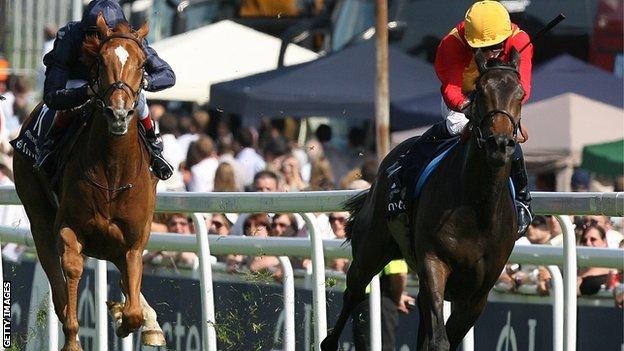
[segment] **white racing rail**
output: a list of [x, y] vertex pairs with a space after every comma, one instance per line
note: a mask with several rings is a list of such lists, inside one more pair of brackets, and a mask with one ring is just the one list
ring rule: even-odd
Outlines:
[[[216, 350], [214, 307], [210, 264], [210, 249], [215, 254], [235, 253], [239, 254], [311, 257], [313, 268], [314, 349], [319, 350], [320, 341], [327, 335], [324, 258], [350, 257], [350, 247], [341, 247], [341, 241], [322, 241], [318, 233], [314, 212], [344, 211], [344, 200], [358, 193], [357, 191], [330, 191], [324, 192], [272, 193], [158, 193], [156, 212], [210, 213], [285, 212], [300, 213], [306, 222], [310, 235], [310, 240], [281, 238], [223, 237], [208, 236], [205, 223], [199, 214], [193, 215], [196, 229], [200, 235], [186, 236], [167, 234], [152, 235], [147, 248], [151, 250], [185, 251], [197, 251], [200, 259], [200, 284], [202, 291], [202, 327], [203, 343], [207, 350]], [[563, 279], [563, 326], [555, 313], [553, 350], [575, 351], [576, 341], [576, 284], [577, 266], [594, 266], [624, 268], [622, 250], [575, 248], [575, 239], [572, 223], [568, 216], [556, 216], [561, 224], [564, 237], [563, 255], [561, 248], [536, 245], [515, 247], [511, 260], [515, 262], [548, 265], [563, 265], [564, 272]], [[533, 210], [538, 214], [569, 215], [592, 215], [624, 216], [624, 193], [548, 193], [534, 192]], [[0, 227], [0, 237], [2, 241], [34, 246], [29, 231], [8, 227]], [[21, 204], [13, 187], [0, 187], [0, 204]], [[294, 350], [293, 326], [288, 324], [293, 320], [287, 316], [285, 326], [284, 349]], [[106, 323], [99, 323], [98, 350], [107, 350]], [[105, 320], [106, 314], [103, 301], [96, 304], [100, 320]], [[295, 289], [287, 286], [290, 279], [285, 275], [285, 302], [294, 302], [286, 290]], [[96, 278], [97, 289], [106, 289], [105, 278]], [[372, 316], [373, 330], [378, 330], [380, 324], [379, 315]], [[96, 274], [101, 277], [106, 275], [105, 265], [97, 265]], [[554, 312], [560, 311], [560, 299], [555, 298]], [[380, 340], [374, 340], [373, 349], [380, 347]], [[286, 311], [295, 310], [290, 306], [285, 306]], [[106, 294], [99, 294], [100, 298], [106, 298]], [[559, 294], [556, 286], [553, 294]], [[286, 275], [290, 267], [285, 267]]]

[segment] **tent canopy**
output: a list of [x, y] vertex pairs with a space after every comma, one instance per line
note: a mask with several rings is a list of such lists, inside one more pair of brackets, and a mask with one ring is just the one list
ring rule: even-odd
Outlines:
[[[177, 77], [175, 86], [160, 92], [146, 94], [148, 99], [155, 99], [179, 101], [193, 101], [199, 103], [204, 103], [208, 100], [210, 86], [217, 82], [225, 81], [276, 68], [281, 43], [279, 39], [233, 22], [226, 20], [156, 42], [151, 45], [165, 61], [171, 65]], [[286, 52], [285, 63], [292, 64], [299, 63], [315, 59], [319, 55], [309, 50], [291, 44]]]
[[582, 148], [586, 145], [605, 142], [624, 138], [624, 110], [608, 104], [600, 102], [572, 93], [567, 93], [559, 96], [541, 101], [525, 106], [522, 111], [522, 123], [527, 127], [529, 134], [529, 141], [523, 145], [527, 161], [534, 164], [559, 162], [561, 164], [566, 163], [570, 156], [574, 164], [579, 164]]
[[[370, 119], [374, 118], [375, 84], [376, 74], [374, 41], [370, 40], [347, 48], [317, 60], [214, 85], [211, 89], [210, 107], [250, 118], [286, 116], [296, 116], [300, 117], [319, 116]], [[404, 111], [396, 111], [395, 106], [396, 102], [404, 101], [439, 90], [440, 83], [435, 75], [433, 67], [420, 59], [414, 58], [391, 46], [389, 50], [389, 72], [391, 107], [391, 128], [402, 129], [430, 124], [441, 119], [439, 113], [424, 120], [416, 120]]]
[[588, 145], [583, 148], [582, 161], [581, 168], [604, 175], [611, 176], [620, 176], [624, 175], [624, 139], [620, 140], [601, 144]]
[[539, 66], [533, 73], [532, 91], [530, 101], [532, 103], [547, 99], [566, 93], [573, 93], [587, 97], [593, 100], [622, 108], [624, 108], [624, 81], [616, 76], [608, 72], [580, 60], [569, 55], [565, 54], [557, 57]]

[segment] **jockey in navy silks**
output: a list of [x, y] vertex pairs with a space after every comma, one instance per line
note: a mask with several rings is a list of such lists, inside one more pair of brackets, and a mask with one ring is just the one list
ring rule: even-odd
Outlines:
[[[86, 6], [81, 21], [71, 22], [58, 31], [53, 50], [44, 56], [43, 60], [46, 67], [43, 101], [50, 110], [65, 110], [74, 108], [85, 104], [94, 94], [88, 83], [90, 76], [89, 68], [80, 60], [82, 45], [86, 35], [97, 33], [96, 23], [98, 14], [102, 14], [109, 28], [113, 29], [118, 23], [127, 21], [119, 4], [112, 0], [93, 0]], [[145, 131], [145, 136], [152, 155], [151, 169], [158, 178], [165, 180], [172, 176], [173, 168], [162, 156], [163, 146], [162, 142], [149, 115], [149, 111], [144, 94], [141, 92], [138, 99], [136, 109], [141, 123]], [[152, 92], [162, 90], [174, 86], [176, 78], [172, 69], [145, 41], [143, 45], [147, 58], [145, 65], [145, 73], [142, 89]], [[38, 143], [39, 152], [35, 166], [38, 169], [42, 169], [48, 157], [54, 150], [59, 139], [68, 123], [57, 116], [45, 139], [40, 137]]]

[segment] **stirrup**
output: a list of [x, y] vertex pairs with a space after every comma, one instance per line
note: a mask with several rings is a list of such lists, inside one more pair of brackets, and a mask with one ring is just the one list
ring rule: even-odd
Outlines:
[[529, 205], [526, 204], [517, 200], [515, 201], [517, 214], [518, 224], [518, 232], [519, 236], [524, 236], [526, 233], [533, 219]]

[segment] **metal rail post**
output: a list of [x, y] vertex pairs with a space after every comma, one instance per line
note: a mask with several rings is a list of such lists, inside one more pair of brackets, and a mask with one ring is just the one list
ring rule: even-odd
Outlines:
[[380, 282], [379, 275], [375, 275], [371, 281], [370, 285], [369, 304], [369, 317], [370, 339], [370, 347], [371, 351], [381, 351], [382, 347], [381, 318], [381, 301]]
[[308, 228], [311, 242], [311, 252], [313, 276], [312, 275], [313, 287], [313, 311], [315, 320], [314, 327], [313, 350], [320, 351], [320, 343], [327, 335], [326, 301], [325, 268], [324, 256], [322, 239], [317, 229], [316, 218], [313, 213], [300, 213]]
[[58, 324], [59, 321], [56, 315], [53, 301], [51, 287], [48, 282], [48, 299], [47, 318], [46, 318], [48, 333], [48, 351], [54, 351], [58, 350], [59, 343], [58, 338], [59, 331]]
[[564, 308], [563, 304], [564, 298], [564, 289], [562, 275], [557, 265], [549, 265], [547, 268], [551, 275], [551, 280], [552, 288], [551, 293], [553, 300], [553, 351], [563, 351], [564, 321]]
[[573, 224], [568, 216], [563, 216], [557, 215], [556, 217], [560, 224], [562, 229], [564, 254], [564, 262], [563, 266], [564, 274], [564, 303], [565, 317], [563, 322], [564, 328], [563, 334], [564, 340], [564, 351], [576, 351], [576, 333], [577, 311], [577, 267], [576, 242]]
[[295, 351], [295, 298], [294, 275], [290, 260], [287, 256], [280, 256], [278, 258], [282, 268], [283, 272], [284, 317], [283, 342], [282, 349], [285, 351]]
[[99, 351], [109, 351], [108, 342], [108, 329], [107, 308], [106, 304], [107, 296], [107, 262], [102, 260], [95, 260], [95, 303], [96, 325], [96, 345], [95, 349]]
[[199, 250], [200, 291], [202, 306], [202, 342], [204, 350], [213, 351], [217, 351], [217, 344], [215, 326], [215, 317], [214, 306], [213, 285], [208, 234], [208, 230], [202, 213], [193, 213], [192, 218], [196, 234], [197, 243]]

